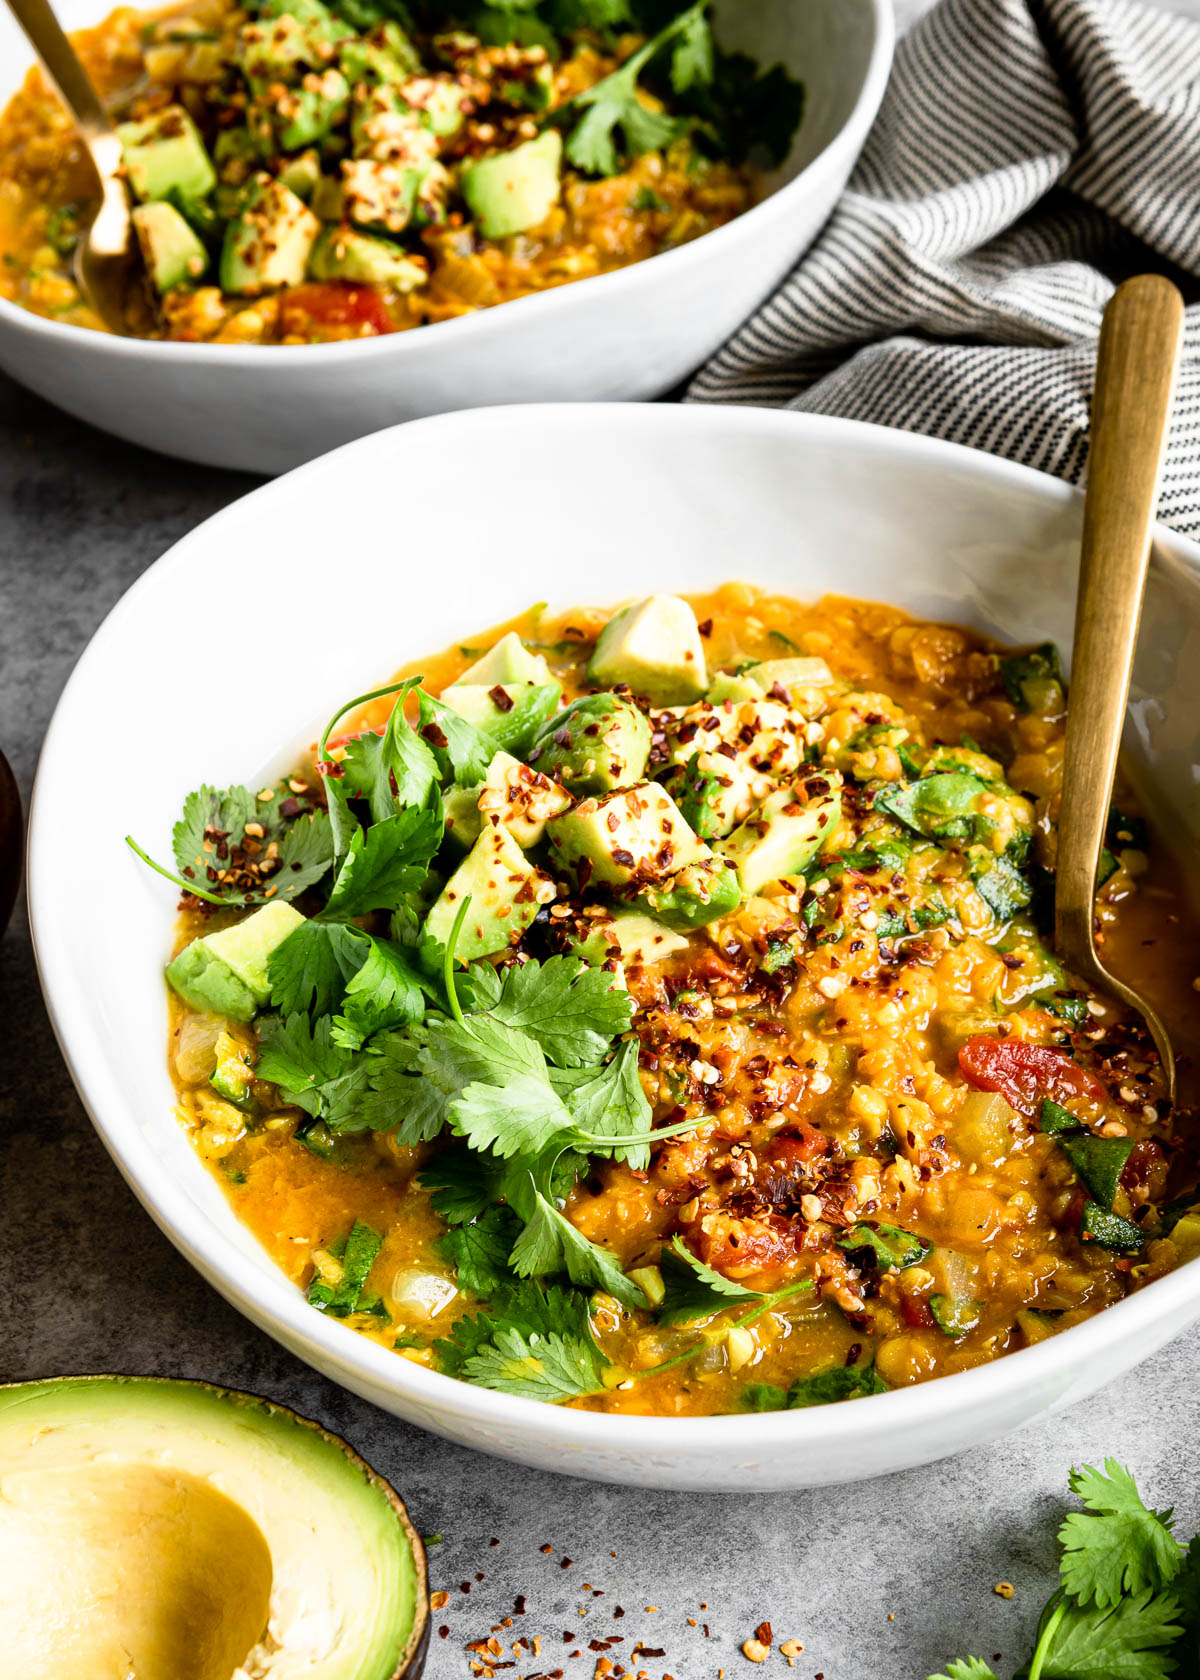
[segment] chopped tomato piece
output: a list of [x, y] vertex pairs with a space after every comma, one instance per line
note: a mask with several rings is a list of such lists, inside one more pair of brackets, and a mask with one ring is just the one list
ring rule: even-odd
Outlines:
[[1047, 1097], [1059, 1102], [1072, 1097], [1101, 1101], [1106, 1094], [1104, 1088], [1093, 1075], [1059, 1050], [1014, 1039], [1002, 1039], [987, 1035], [973, 1035], [961, 1048], [958, 1055], [959, 1067], [969, 1083], [981, 1090], [999, 1092], [1012, 1107], [1030, 1118], [1036, 1115], [1042, 1099]]
[[777, 1137], [771, 1144], [768, 1151], [768, 1158], [772, 1163], [789, 1167], [802, 1166], [826, 1154], [829, 1148], [829, 1140], [816, 1128], [803, 1121], [794, 1122], [793, 1131]]
[[344, 282], [313, 282], [294, 287], [284, 294], [281, 301], [281, 325], [285, 335], [330, 331], [342, 336], [368, 336], [388, 334], [396, 330], [396, 325], [378, 288]]

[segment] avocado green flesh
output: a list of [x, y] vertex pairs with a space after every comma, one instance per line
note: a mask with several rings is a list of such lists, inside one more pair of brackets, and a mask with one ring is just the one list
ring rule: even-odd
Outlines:
[[5, 1630], [4, 1674], [20, 1680], [227, 1680], [248, 1673], [265, 1680], [417, 1680], [427, 1625], [425, 1555], [398, 1498], [346, 1445], [279, 1406], [201, 1384], [147, 1378], [83, 1377], [0, 1387], [0, 1624]]
[[157, 291], [163, 293], [202, 277], [208, 266], [208, 256], [203, 244], [181, 214], [168, 203], [157, 202], [136, 206], [132, 212], [132, 219], [148, 272]]
[[529, 763], [544, 774], [563, 781], [573, 792], [601, 794], [639, 782], [644, 775], [652, 744], [649, 722], [630, 702], [610, 693], [583, 697], [546, 721], [529, 751]]
[[521, 232], [542, 222], [556, 203], [559, 195], [562, 138], [553, 128], [533, 140], [496, 155], [463, 166], [461, 178], [462, 192], [483, 236], [490, 238], [503, 238]]

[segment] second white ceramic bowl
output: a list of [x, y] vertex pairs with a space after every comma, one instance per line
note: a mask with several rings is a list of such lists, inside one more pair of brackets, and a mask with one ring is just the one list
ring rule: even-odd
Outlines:
[[[646, 399], [671, 388], [716, 350], [793, 265], [829, 216], [866, 138], [886, 85], [893, 48], [892, 0], [717, 0], [717, 34], [725, 46], [750, 52], [764, 65], [782, 62], [807, 85], [806, 113], [785, 166], [769, 181], [770, 193], [745, 215], [705, 236], [640, 264], [444, 323], [381, 338], [317, 346], [228, 346], [127, 340], [43, 319], [0, 298], [0, 366], [33, 390], [75, 415], [137, 444], [208, 465], [278, 473], [352, 439], [404, 420], [473, 406], [529, 402]], [[0, 8], [0, 103], [22, 79], [32, 55], [12, 18]], [[98, 21], [97, 0], [57, 0], [57, 12], [68, 29]]]
[[[331, 1377], [390, 1411], [463, 1443], [545, 1468], [614, 1481], [748, 1493], [871, 1476], [948, 1455], [1077, 1401], [1148, 1355], [1200, 1315], [1199, 1260], [1075, 1328], [994, 1364], [903, 1391], [792, 1414], [676, 1419], [586, 1414], [493, 1393], [424, 1370], [313, 1311], [240, 1223], [178, 1124], [166, 1064], [166, 1002], [162, 971], [174, 915], [174, 893], [123, 847], [125, 832], [164, 858], [184, 794], [201, 784], [259, 783], [310, 744], [337, 704], [409, 661], [471, 636], [539, 599], [559, 605], [614, 602], [653, 589], [701, 591], [736, 576], [807, 599], [828, 591], [894, 601], [923, 616], [968, 622], [1014, 642], [1070, 641], [1081, 497], [1053, 479], [953, 445], [848, 422], [751, 409], [572, 405], [472, 412], [427, 420], [364, 439], [246, 497], [195, 530], [138, 580], [99, 630], [68, 683], [46, 739], [33, 802], [29, 843], [29, 904], [44, 989], [73, 1076], [109, 1150], [153, 1216], [205, 1276], [258, 1325]], [[1160, 531], [1145, 606], [1131, 709], [1130, 752], [1159, 825], [1197, 865], [1200, 819], [1193, 781], [1200, 713], [1200, 549]], [[196, 577], [237, 577], [244, 610], [196, 612]], [[133, 742], [138, 774], [112, 775], [114, 755]], [[87, 814], [88, 881], [79, 882], [80, 812]]]

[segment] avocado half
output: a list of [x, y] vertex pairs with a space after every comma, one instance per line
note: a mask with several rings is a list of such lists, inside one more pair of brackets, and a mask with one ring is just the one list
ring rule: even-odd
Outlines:
[[275, 1403], [200, 1383], [154, 1378], [68, 1377], [0, 1386], [0, 1667], [7, 1680], [351, 1680], [419, 1680], [425, 1662], [429, 1624], [426, 1553], [399, 1497], [345, 1442]]

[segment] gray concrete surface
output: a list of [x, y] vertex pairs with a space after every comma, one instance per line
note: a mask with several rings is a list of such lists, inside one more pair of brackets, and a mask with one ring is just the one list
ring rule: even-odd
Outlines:
[[[805, 1680], [922, 1680], [955, 1654], [979, 1653], [1007, 1677], [1023, 1656], [1049, 1581], [1068, 1466], [1112, 1454], [1133, 1466], [1156, 1505], [1176, 1504], [1184, 1535], [1200, 1527], [1194, 1444], [1200, 1433], [1200, 1353], [1191, 1339], [1180, 1341], [1085, 1405], [996, 1445], [937, 1466], [850, 1487], [741, 1500], [614, 1489], [543, 1475], [473, 1454], [399, 1423], [308, 1370], [234, 1313], [190, 1270], [135, 1202], [92, 1133], [58, 1053], [37, 986], [22, 903], [0, 947], [0, 1014], [6, 1037], [0, 1095], [0, 1222], [6, 1266], [0, 1298], [0, 1375], [12, 1378], [104, 1370], [195, 1376], [266, 1393], [343, 1432], [403, 1493], [421, 1530], [445, 1536], [430, 1552], [434, 1586], [450, 1590], [450, 1605], [433, 1619], [451, 1631], [433, 1642], [430, 1680], [469, 1675], [465, 1643], [486, 1634], [524, 1593], [528, 1608], [507, 1637], [542, 1635], [542, 1657], [521, 1660], [513, 1676], [557, 1670], [591, 1680], [595, 1659], [586, 1641], [624, 1634], [607, 1655], [659, 1680], [787, 1672], [777, 1650], [760, 1670], [746, 1664], [739, 1646], [761, 1620], [805, 1645], [794, 1672]], [[153, 457], [101, 436], [0, 379], [0, 740], [28, 796], [42, 735], [62, 684], [91, 633], [127, 586], [176, 539], [254, 482]], [[80, 822], [80, 875], [62, 890], [104, 890], [87, 879], [86, 822]], [[666, 1654], [629, 1663], [636, 1640]], [[114, 743], [114, 774], [125, 751], [136, 760], [136, 742]], [[991, 1590], [1003, 1578], [1017, 1586], [1011, 1602]], [[181, 703], [180, 697], [147, 696], [147, 704]]]

